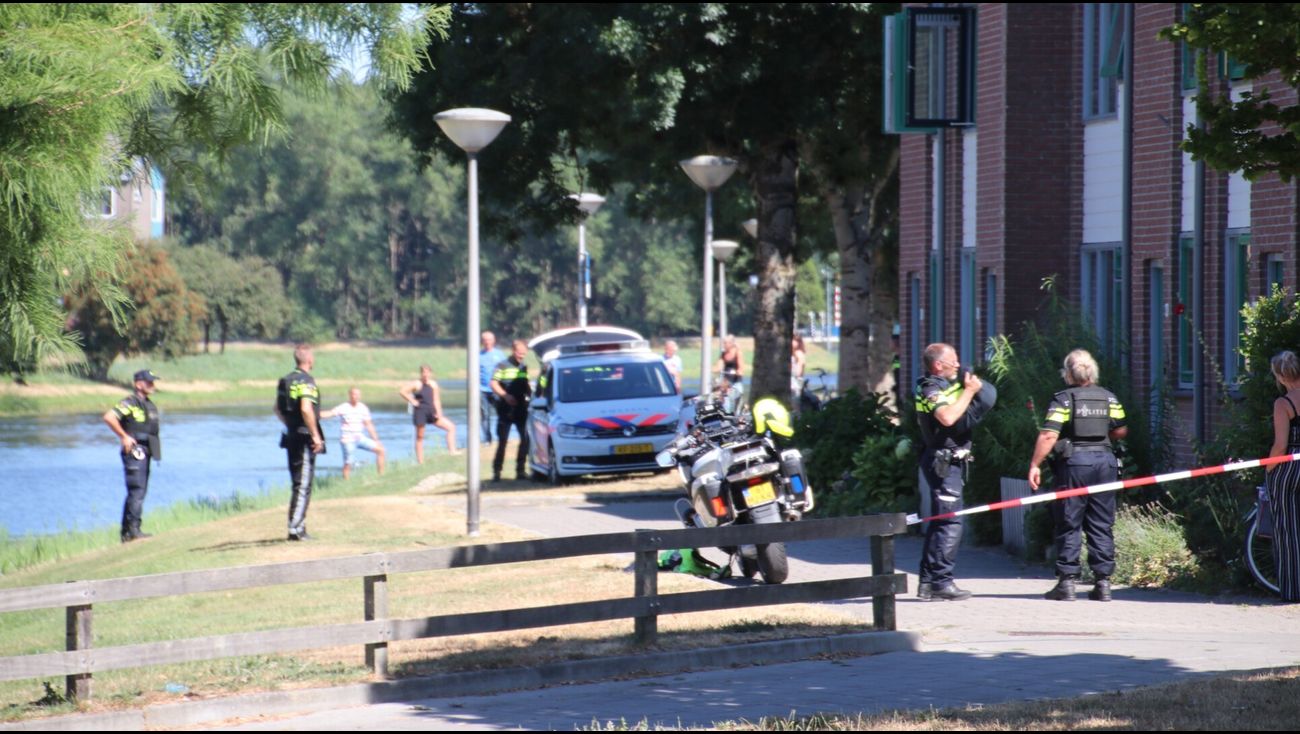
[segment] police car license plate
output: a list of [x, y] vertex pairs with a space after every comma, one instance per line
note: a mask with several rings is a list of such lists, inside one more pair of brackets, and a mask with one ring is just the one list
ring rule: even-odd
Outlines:
[[621, 445], [613, 447], [613, 454], [618, 455], [649, 453], [653, 453], [653, 445], [646, 443], [644, 444], [633, 444]]
[[770, 502], [775, 501], [775, 492], [771, 482], [764, 482], [744, 489], [744, 494], [746, 506], [753, 507]]

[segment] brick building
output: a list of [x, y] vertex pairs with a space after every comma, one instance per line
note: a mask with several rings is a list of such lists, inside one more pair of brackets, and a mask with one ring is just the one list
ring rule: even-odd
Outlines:
[[[901, 136], [900, 293], [904, 380], [920, 375], [920, 350], [931, 341], [956, 344], [963, 363], [978, 364], [986, 339], [1034, 318], [1043, 279], [1056, 274], [1059, 292], [1082, 309], [1103, 342], [1124, 355], [1136, 385], [1162, 386], [1173, 394], [1180, 453], [1212, 428], [1220, 392], [1219, 371], [1231, 382], [1238, 368], [1239, 308], [1275, 283], [1295, 288], [1300, 211], [1297, 187], [1270, 176], [1254, 181], [1197, 165], [1177, 148], [1189, 123], [1195, 125], [1196, 76], [1191, 54], [1156, 35], [1175, 21], [1178, 4], [1058, 4], [945, 5], [941, 10], [966, 8], [968, 51], [957, 31], [913, 42], [913, 73], [943, 68], [937, 94], [950, 102], [960, 97], [963, 73], [971, 84], [968, 124], [926, 129], [923, 121]], [[1269, 79], [1241, 82], [1230, 59], [1209, 65], [1227, 93], [1269, 87]], [[1274, 81], [1272, 91], [1280, 105], [1295, 104], [1296, 91]]]

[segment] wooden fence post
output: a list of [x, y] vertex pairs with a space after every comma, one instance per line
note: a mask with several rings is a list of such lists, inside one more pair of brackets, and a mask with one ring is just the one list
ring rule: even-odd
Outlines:
[[[637, 529], [638, 540], [634, 566], [635, 576], [634, 596], [639, 597], [657, 597], [657, 581], [658, 567], [657, 562], [659, 539], [653, 530]], [[658, 602], [651, 602], [650, 607], [651, 611], [649, 615], [635, 617], [635, 642], [640, 645], [650, 645], [657, 642], [657, 614]]]
[[[373, 621], [379, 619], [387, 619], [389, 614], [387, 584], [387, 574], [364, 576], [364, 593], [365, 621]], [[388, 651], [386, 642], [365, 644], [365, 664], [377, 677], [388, 677]]]
[[[93, 645], [93, 619], [92, 604], [70, 606], [66, 607], [66, 651], [90, 650]], [[92, 693], [92, 673], [66, 675], [65, 684], [65, 694], [69, 699], [80, 702], [90, 701]]]
[[[872, 576], [891, 575], [895, 574], [895, 559], [894, 536], [871, 536], [872, 560]], [[897, 629], [896, 622], [895, 594], [891, 591], [886, 594], [872, 596], [873, 612], [873, 624], [876, 631], [888, 630], [893, 631]]]

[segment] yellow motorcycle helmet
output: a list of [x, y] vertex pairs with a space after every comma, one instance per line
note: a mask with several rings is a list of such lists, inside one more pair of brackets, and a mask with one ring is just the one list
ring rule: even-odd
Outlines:
[[763, 398], [756, 402], [752, 409], [755, 429], [758, 434], [762, 434], [769, 430], [778, 435], [785, 437], [793, 436], [794, 431], [791, 423], [789, 411], [777, 400], [773, 398]]

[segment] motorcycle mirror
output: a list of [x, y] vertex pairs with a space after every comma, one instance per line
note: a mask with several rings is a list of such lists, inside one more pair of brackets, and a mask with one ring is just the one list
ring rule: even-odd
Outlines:
[[658, 466], [665, 468], [670, 468], [676, 465], [676, 461], [670, 450], [663, 450], [657, 454], [656, 459]]

